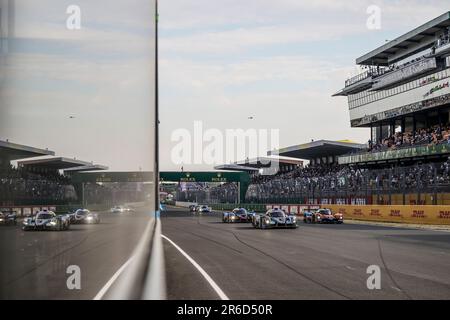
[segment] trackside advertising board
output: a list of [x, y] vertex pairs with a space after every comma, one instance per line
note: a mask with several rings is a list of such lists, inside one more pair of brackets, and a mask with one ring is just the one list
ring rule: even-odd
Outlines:
[[342, 213], [345, 219], [349, 219], [384, 222], [392, 222], [421, 224], [450, 225], [450, 206], [362, 206], [340, 205], [327, 205], [326, 207], [337, 213]]
[[306, 211], [316, 210], [320, 208], [329, 208], [335, 213], [342, 213], [345, 219], [350, 219], [368, 221], [389, 222], [436, 225], [450, 225], [450, 206], [406, 206], [398, 205], [388, 206], [366, 205], [362, 206], [350, 205], [266, 205], [267, 210], [274, 208], [283, 208], [287, 213], [301, 215]]

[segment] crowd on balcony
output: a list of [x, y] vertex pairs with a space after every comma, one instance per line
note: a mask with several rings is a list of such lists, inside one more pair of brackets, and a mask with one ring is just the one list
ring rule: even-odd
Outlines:
[[389, 137], [382, 140], [377, 143], [370, 141], [368, 143], [368, 152], [377, 152], [398, 149], [408, 147], [428, 145], [450, 144], [450, 124], [446, 125], [438, 125], [428, 128], [419, 129], [413, 132], [398, 132]]
[[40, 173], [34, 172], [25, 168], [15, 168], [10, 165], [0, 167], [0, 204], [7, 205], [18, 205], [25, 202], [29, 204], [56, 204], [64, 202], [68, 202], [77, 200], [77, 195], [74, 187], [65, 176], [61, 175], [57, 172], [52, 172]]
[[317, 165], [298, 168], [290, 172], [271, 176], [254, 175], [246, 196], [248, 202], [268, 201], [278, 199], [289, 198], [314, 197], [318, 198], [343, 193], [358, 194], [363, 195], [378, 190], [391, 191], [408, 190], [415, 191], [435, 187], [450, 187], [450, 160], [439, 163], [382, 169], [364, 169], [352, 166], [332, 165]]
[[445, 32], [441, 35], [439, 37], [436, 44], [433, 49], [435, 49], [447, 44], [450, 42], [450, 27], [448, 28], [447, 28], [446, 32]]

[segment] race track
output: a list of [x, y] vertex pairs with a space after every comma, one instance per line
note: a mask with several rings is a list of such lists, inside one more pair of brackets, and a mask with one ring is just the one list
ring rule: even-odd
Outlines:
[[[25, 232], [21, 230], [20, 226], [0, 226], [0, 250], [1, 254], [0, 269], [0, 299], [93, 299], [119, 268], [129, 259], [149, 220], [149, 210], [140, 209], [133, 213], [114, 214], [108, 213], [100, 214], [101, 223], [97, 225], [72, 225], [69, 231], [33, 231]], [[67, 267], [72, 265], [79, 266], [81, 271], [81, 290], [68, 290], [66, 283], [67, 279], [70, 275], [66, 273]]]
[[[222, 224], [219, 213], [199, 216], [182, 209], [170, 209], [162, 214], [163, 235], [170, 239], [201, 267], [230, 299], [367, 299], [450, 299], [450, 233], [443, 232], [351, 224], [337, 225], [305, 225], [300, 221], [298, 230], [256, 230], [249, 224]], [[167, 274], [168, 293], [169, 299], [219, 299], [218, 294], [204, 276], [166, 239], [164, 243]], [[381, 270], [381, 290], [368, 290], [367, 285], [367, 267], [377, 265]]]
[[[249, 224], [222, 224], [219, 213], [199, 216], [182, 209], [170, 208], [162, 213], [162, 226], [168, 298], [180, 300], [200, 299], [205, 300], [224, 298], [257, 300], [268, 299], [449, 299], [450, 295], [450, 233], [434, 231], [395, 228], [354, 224], [334, 225], [306, 225], [300, 222], [297, 230], [256, 230]], [[73, 225], [68, 232], [23, 232], [19, 227], [0, 227], [0, 247], [2, 258], [0, 262], [0, 299], [93, 299], [105, 285], [130, 257], [149, 220], [149, 211], [142, 209], [136, 212], [119, 215], [107, 213], [101, 214], [102, 223], [98, 225]], [[66, 283], [68, 276], [66, 270], [69, 265], [80, 266], [82, 290], [68, 290]], [[370, 265], [378, 265], [381, 270], [381, 290], [369, 290], [366, 283], [369, 276], [366, 272]]]

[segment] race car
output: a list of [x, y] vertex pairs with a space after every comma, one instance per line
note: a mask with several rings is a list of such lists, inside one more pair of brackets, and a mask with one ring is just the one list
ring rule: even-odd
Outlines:
[[39, 212], [34, 216], [26, 218], [23, 222], [23, 227], [21, 228], [25, 231], [36, 230], [50, 230], [59, 231], [68, 230], [70, 226], [70, 217], [67, 215], [57, 215], [51, 211], [44, 210]]
[[14, 213], [6, 213], [0, 212], [0, 225], [16, 225], [17, 223], [17, 215]]
[[313, 223], [314, 212], [308, 211], [304, 211], [303, 214], [303, 222], [306, 223]]
[[109, 210], [113, 213], [123, 213], [125, 212], [125, 208], [121, 206], [116, 206], [110, 209], [112, 210]]
[[237, 208], [230, 212], [224, 212], [222, 216], [222, 221], [225, 223], [245, 223], [252, 222], [252, 213], [248, 212], [246, 209], [242, 208]]
[[253, 219], [253, 226], [260, 229], [281, 228], [290, 228], [297, 229], [297, 219], [295, 215], [288, 215], [282, 210], [276, 208], [268, 210], [265, 214], [259, 215], [256, 214]]
[[128, 206], [124, 206], [123, 208], [124, 212], [129, 212], [127, 213], [131, 212], [135, 212], [136, 211], [132, 208]]
[[190, 205], [189, 208], [190, 212], [196, 212], [197, 210], [197, 205]]
[[314, 213], [312, 217], [312, 223], [319, 223], [324, 224], [329, 223], [333, 224], [337, 223], [338, 224], [342, 224], [344, 221], [343, 215], [339, 213], [333, 214], [333, 212], [329, 209], [320, 209], [315, 212]]
[[204, 213], [210, 213], [212, 212], [211, 208], [206, 205], [200, 205], [202, 206], [198, 206], [197, 212], [201, 214]]
[[71, 221], [71, 223], [76, 224], [97, 224], [101, 221], [97, 213], [93, 213], [86, 209], [79, 209], [75, 211], [75, 213], [71, 216], [73, 217]]

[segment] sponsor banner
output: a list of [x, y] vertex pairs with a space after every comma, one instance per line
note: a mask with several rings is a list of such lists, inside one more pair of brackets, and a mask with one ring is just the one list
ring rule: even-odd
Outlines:
[[397, 159], [411, 158], [416, 157], [436, 155], [449, 154], [450, 152], [450, 144], [440, 144], [442, 145], [423, 146], [394, 150], [390, 150], [382, 152], [366, 153], [362, 154], [358, 154], [347, 156], [342, 156], [338, 158], [338, 163], [342, 165], [344, 164], [348, 164], [364, 162], [383, 161]]
[[289, 206], [289, 213], [292, 214], [296, 214], [294, 215], [298, 214], [298, 206], [291, 206], [293, 205]]
[[0, 211], [6, 213], [16, 213], [19, 217], [28, 216], [38, 212], [42, 210], [56, 211], [56, 206], [48, 206], [40, 207], [34, 206], [36, 207], [32, 207], [20, 206], [22, 207], [17, 206], [15, 207], [4, 207], [0, 208]]
[[450, 206], [375, 206], [363, 206], [341, 205], [327, 205], [326, 207], [337, 213], [341, 213], [344, 215], [344, 219], [352, 219], [372, 221], [409, 223], [418, 224], [450, 225]]

